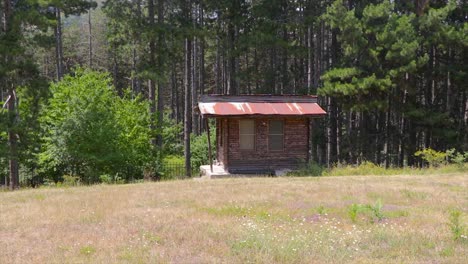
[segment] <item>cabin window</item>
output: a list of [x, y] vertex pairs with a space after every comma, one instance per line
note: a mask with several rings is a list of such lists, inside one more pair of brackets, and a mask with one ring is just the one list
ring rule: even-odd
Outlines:
[[252, 150], [254, 149], [255, 141], [255, 124], [254, 120], [240, 120], [239, 124], [240, 138], [240, 149], [245, 150]]
[[284, 122], [281, 120], [270, 120], [269, 123], [269, 131], [268, 140], [269, 150], [278, 151], [283, 150], [284, 146]]

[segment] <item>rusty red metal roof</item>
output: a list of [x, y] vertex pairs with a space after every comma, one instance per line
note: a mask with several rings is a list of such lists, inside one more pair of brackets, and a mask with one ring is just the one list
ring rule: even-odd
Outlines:
[[200, 113], [204, 116], [234, 116], [257, 115], [273, 115], [296, 116], [319, 116], [327, 114], [316, 102], [200, 102], [199, 107]]

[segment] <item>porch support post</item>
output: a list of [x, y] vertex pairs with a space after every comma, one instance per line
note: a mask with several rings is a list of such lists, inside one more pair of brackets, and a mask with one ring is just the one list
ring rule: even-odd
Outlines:
[[211, 173], [213, 173], [213, 169], [212, 152], [211, 141], [210, 132], [209, 121], [207, 116], [205, 119], [206, 129], [207, 129], [208, 145], [208, 152], [209, 156], [210, 168]]

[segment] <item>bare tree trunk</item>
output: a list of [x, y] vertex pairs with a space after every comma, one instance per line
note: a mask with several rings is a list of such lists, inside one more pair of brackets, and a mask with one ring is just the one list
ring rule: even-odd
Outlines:
[[88, 46], [89, 44], [89, 67], [92, 68], [93, 61], [92, 60], [93, 56], [92, 43], [92, 31], [91, 14], [91, 8], [88, 12], [88, 25], [89, 41]]
[[[193, 50], [192, 55], [192, 74], [191, 79], [192, 87], [191, 91], [192, 93], [191, 97], [192, 105], [191, 104], [192, 109], [197, 106], [198, 92], [198, 59], [198, 38], [195, 37], [192, 42], [192, 46]], [[196, 111], [192, 111], [192, 128], [193, 132], [197, 135], [199, 135], [199, 130], [198, 115]], [[195, 21], [194, 26], [196, 23]]]
[[217, 94], [222, 94], [221, 77], [222, 67], [221, 69], [220, 54], [220, 43], [219, 36], [216, 36], [216, 50], [215, 69], [215, 73], [214, 71], [215, 77], [215, 90]]
[[57, 24], [54, 29], [55, 40], [56, 64], [56, 72], [57, 80], [59, 80], [60, 81], [63, 77], [63, 60], [62, 39], [62, 32], [61, 17], [61, 13], [60, 8], [56, 7], [55, 12]]
[[[154, 132], [156, 128], [155, 122], [156, 106], [156, 95], [155, 80], [151, 79], [154, 77], [150, 77], [148, 81], [148, 94], [149, 102], [150, 124], [150, 129]], [[154, 28], [155, 24], [155, 19], [154, 0], [148, 0], [148, 19], [150, 28]], [[156, 59], [155, 61], [156, 47], [153, 36], [149, 41], [149, 62], [151, 66], [155, 65]], [[151, 138], [151, 144], [155, 147], [157, 146], [157, 142], [156, 138]]]
[[[185, 42], [185, 76], [184, 80], [185, 90], [185, 94], [184, 127], [184, 154], [185, 160], [186, 176], [191, 177], [191, 170], [192, 172], [191, 163], [191, 152], [190, 137], [192, 130], [192, 113], [191, 105], [192, 107], [191, 98], [191, 62], [192, 56], [191, 52], [192, 44], [191, 37], [186, 35]], [[191, 0], [186, 0], [186, 16], [189, 20], [191, 16]]]
[[230, 95], [237, 95], [239, 92], [237, 84], [237, 63], [236, 44], [238, 33], [238, 27], [235, 21], [235, 16], [238, 15], [240, 7], [240, 0], [233, 0], [232, 7], [231, 7], [229, 20], [227, 26], [227, 52], [228, 50], [227, 57], [228, 65], [227, 72], [227, 76], [228, 80], [227, 85], [227, 93]]
[[[139, 34], [137, 33], [133, 40], [132, 47], [132, 73], [131, 77], [132, 85], [132, 90], [135, 95], [142, 93], [141, 82], [137, 77], [137, 69], [139, 62], [139, 58], [137, 50], [137, 47], [140, 45], [139, 40]], [[136, 16], [140, 22], [142, 14], [141, 9], [141, 0], [133, 0], [133, 5], [136, 5]], [[140, 26], [140, 23], [138, 23], [138, 26]]]
[[[112, 62], [113, 80], [113, 84], [116, 90], [120, 93], [120, 88], [118, 84], [118, 66], [117, 55], [115, 51], [114, 52], [113, 50], [111, 55], [112, 57]], [[115, 50], [115, 48], [113, 49]]]
[[[198, 84], [199, 90], [199, 94], [201, 95], [205, 93], [205, 84], [204, 86], [205, 78], [205, 39], [203, 35], [199, 37], [199, 64], [198, 68], [199, 72], [198, 74], [199, 80], [198, 78], [199, 86]], [[202, 3], [199, 4], [200, 26], [203, 30], [204, 26], [204, 12]], [[199, 126], [201, 131], [205, 131], [205, 123], [203, 122], [202, 121], [200, 117], [198, 117], [198, 121], [201, 122]]]
[[307, 93], [309, 94], [311, 93], [313, 74], [312, 76], [313, 68], [313, 42], [312, 44], [313, 39], [312, 30], [312, 26], [308, 26], [307, 29], [307, 43], [308, 47], [307, 52], [308, 50], [307, 70]]
[[[163, 140], [161, 130], [162, 132], [163, 126], [164, 103], [163, 90], [163, 82], [160, 77], [158, 80], [157, 97], [157, 126], [158, 132], [156, 138], [156, 145], [161, 149], [163, 145]], [[158, 47], [159, 51], [158, 58], [158, 70], [161, 76], [164, 72], [164, 63], [163, 59], [164, 47], [164, 33], [160, 33], [158, 39]], [[164, 23], [164, 0], [158, 0], [158, 24], [161, 29]]]
[[236, 95], [237, 93], [236, 81], [235, 80], [236, 70], [235, 65], [236, 67], [234, 51], [235, 47], [234, 43], [235, 41], [235, 33], [234, 24], [233, 26], [231, 21], [228, 26], [228, 55], [227, 62], [228, 60], [227, 67], [228, 65], [227, 72], [227, 93], [230, 95]]
[[[385, 117], [385, 127], [384, 146], [384, 152], [383, 150], [384, 156], [384, 164], [385, 168], [389, 168], [390, 164], [389, 148], [390, 148], [389, 144], [390, 144], [390, 132], [391, 112], [391, 94], [389, 94], [387, 100], [388, 104], [388, 108]], [[392, 91], [388, 92], [391, 93], [391, 92]]]
[[[10, 190], [16, 190], [19, 186], [19, 171], [18, 156], [17, 135], [15, 129], [17, 119], [16, 106], [16, 97], [15, 86], [7, 80], [6, 83], [8, 91], [8, 104], [7, 106], [9, 119], [8, 132], [7, 130], [8, 135], [9, 165], [9, 178], [10, 182], [9, 184]], [[10, 34], [10, 26], [12, 13], [12, 9], [10, 0], [3, 0], [3, 28], [4, 34]], [[5, 62], [7, 66], [10, 62], [11, 63], [9, 55], [6, 55]]]
[[137, 65], [137, 56], [136, 45], [137, 44], [133, 43], [132, 52], [132, 67], [131, 82], [132, 90], [133, 94], [138, 94], [141, 92], [139, 88], [138, 81], [136, 77]]

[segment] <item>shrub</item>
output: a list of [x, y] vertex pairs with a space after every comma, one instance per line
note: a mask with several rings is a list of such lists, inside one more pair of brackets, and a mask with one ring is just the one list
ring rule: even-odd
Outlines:
[[323, 175], [328, 176], [334, 176], [357, 175], [384, 175], [388, 174], [388, 170], [385, 169], [385, 168], [373, 163], [369, 161], [364, 161], [360, 165], [354, 166], [356, 165], [350, 165], [338, 166], [329, 170], [325, 171], [324, 171]]
[[155, 132], [149, 128], [150, 117], [147, 110], [149, 106], [147, 101], [140, 97], [132, 98], [127, 92], [121, 98], [112, 86], [112, 81], [109, 75], [90, 70], [76, 69], [74, 75], [66, 75], [62, 81], [51, 84], [52, 96], [43, 110], [40, 118], [43, 132], [43, 145], [42, 152], [38, 155], [40, 168], [38, 170], [49, 177], [57, 171], [61, 174], [69, 174], [81, 176], [81, 182], [92, 183], [100, 181], [99, 175], [107, 174], [114, 175], [118, 173], [127, 179], [142, 176], [142, 168], [155, 159], [154, 151], [149, 140], [155, 136]]
[[180, 176], [184, 176], [185, 174], [185, 160], [183, 156], [180, 156], [170, 155], [163, 158], [161, 169], [162, 178], [165, 179], [172, 179], [175, 177]]
[[367, 206], [372, 213], [373, 217], [374, 218], [375, 218], [379, 221], [383, 220], [384, 216], [382, 211], [383, 205], [381, 199], [378, 199], [374, 205], [369, 205]]
[[451, 161], [452, 162], [458, 166], [459, 168], [463, 168], [465, 165], [465, 161], [468, 160], [468, 152], [463, 153], [461, 152], [455, 152], [454, 149], [449, 150], [451, 151], [447, 151], [447, 153]]
[[107, 174], [103, 174], [105, 175], [101, 175], [99, 178], [102, 184], [103, 183], [108, 184], [112, 184], [113, 182], [113, 180], [111, 176]]
[[322, 176], [324, 169], [322, 166], [314, 161], [311, 161], [298, 169], [287, 174], [289, 176]]
[[354, 204], [354, 203], [349, 207], [348, 211], [348, 215], [353, 223], [355, 223], [357, 219], [358, 213], [362, 211], [365, 207], [363, 205], [359, 204]]
[[453, 239], [455, 240], [459, 240], [464, 237], [464, 230], [465, 228], [460, 219], [463, 213], [459, 210], [455, 209], [450, 211], [449, 220], [449, 227], [452, 233]]
[[78, 176], [64, 175], [62, 176], [63, 180], [62, 185], [65, 186], [76, 186], [80, 185], [80, 178]]
[[[202, 133], [202, 134], [198, 136], [196, 135], [192, 135], [191, 140], [191, 157], [192, 165], [194, 170], [198, 170], [199, 167], [204, 164], [209, 164], [208, 141], [207, 133]], [[215, 133], [211, 133], [211, 144], [213, 157], [216, 152], [215, 137]]]
[[415, 152], [414, 156], [415, 155], [417, 157], [421, 157], [424, 161], [428, 162], [430, 167], [437, 167], [445, 163], [446, 163], [447, 158], [448, 154], [447, 152], [440, 152], [430, 148], [428, 148]]
[[382, 210], [383, 206], [381, 199], [378, 199], [375, 203], [374, 205], [368, 204], [357, 204], [353, 203], [348, 209], [348, 215], [353, 223], [355, 223], [357, 219], [358, 214], [361, 212], [366, 212], [371, 213], [370, 218], [372, 219], [370, 219], [372, 223], [380, 221], [384, 219], [384, 215]]

